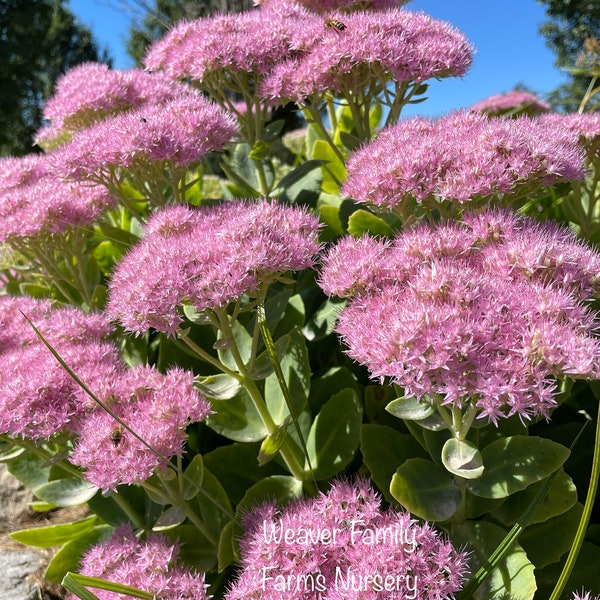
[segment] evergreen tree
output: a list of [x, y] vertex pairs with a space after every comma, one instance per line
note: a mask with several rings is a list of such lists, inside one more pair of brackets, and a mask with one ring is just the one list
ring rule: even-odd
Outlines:
[[[0, 0], [0, 156], [21, 155], [32, 151], [32, 137], [42, 124], [42, 104], [52, 93], [55, 80], [72, 67], [83, 62], [100, 60], [99, 51], [90, 31], [78, 22], [63, 0]], [[107, 60], [105, 53], [101, 59]]]
[[[570, 72], [569, 81], [555, 90], [550, 97], [551, 103], [557, 107], [569, 111], [576, 111], [588, 91], [599, 85], [600, 78], [594, 82], [594, 76], [600, 76], [600, 0], [537, 0], [545, 6], [549, 21], [545, 22], [539, 30], [546, 39], [547, 44], [556, 54], [556, 65]], [[600, 110], [600, 94], [591, 98], [585, 107], [585, 111]]]

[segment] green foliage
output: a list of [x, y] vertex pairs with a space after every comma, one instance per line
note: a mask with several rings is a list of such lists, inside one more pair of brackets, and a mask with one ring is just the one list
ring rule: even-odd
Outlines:
[[42, 104], [52, 95], [54, 84], [59, 76], [78, 64], [89, 61], [107, 61], [106, 52], [101, 55], [90, 31], [76, 20], [64, 0], [5, 0], [0, 5], [0, 65], [0, 156], [21, 155], [31, 152], [33, 135], [42, 126]]

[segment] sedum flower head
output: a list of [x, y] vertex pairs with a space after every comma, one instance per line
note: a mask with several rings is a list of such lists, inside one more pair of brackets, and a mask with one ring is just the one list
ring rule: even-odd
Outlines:
[[[88, 549], [82, 560], [80, 574], [103, 579], [137, 588], [152, 593], [162, 600], [204, 600], [209, 598], [203, 574], [191, 570], [178, 561], [179, 545], [158, 534], [148, 533], [142, 538], [137, 537], [129, 525], [122, 525], [117, 528], [109, 539]], [[116, 593], [98, 589], [93, 590], [100, 600], [117, 600], [123, 596]]]
[[182, 206], [169, 207], [158, 213], [149, 221], [145, 237], [126, 255], [115, 270], [110, 285], [109, 314], [131, 331], [142, 332], [152, 327], [163, 332], [174, 333], [182, 320], [177, 308], [186, 302], [200, 311], [223, 306], [247, 293], [255, 293], [262, 283], [271, 281], [283, 272], [311, 267], [319, 245], [317, 240], [319, 221], [304, 209], [260, 201], [256, 203], [234, 202], [196, 209]]
[[0, 432], [35, 439], [46, 439], [65, 431], [73, 431], [76, 421], [86, 412], [89, 399], [38, 337], [22, 314], [26, 315], [83, 381], [92, 382], [101, 379], [111, 380], [123, 369], [116, 348], [108, 339], [111, 328], [106, 318], [96, 314], [86, 314], [75, 308], [54, 308], [50, 302], [24, 297], [2, 296], [0, 301], [0, 382], [3, 392], [0, 398]]
[[476, 199], [489, 201], [499, 197], [516, 195], [564, 180], [581, 179], [583, 175], [583, 156], [577, 145], [576, 137], [564, 124], [526, 117], [511, 119], [489, 117], [471, 112], [455, 112], [436, 120], [419, 118], [403, 121], [382, 131], [374, 141], [364, 146], [352, 155], [347, 164], [348, 176], [342, 192], [358, 201], [386, 207], [402, 207], [412, 200], [419, 202], [447, 200], [463, 203]]
[[406, 3], [410, 0], [310, 0], [255, 0], [254, 4], [263, 7], [268, 7], [278, 5], [291, 5], [298, 4], [303, 6], [311, 12], [327, 15], [335, 11], [350, 12], [354, 11], [375, 10], [385, 10], [391, 8], [396, 8]]
[[55, 93], [44, 106], [43, 117], [51, 123], [38, 132], [36, 142], [45, 147], [66, 141], [73, 133], [107, 117], [115, 114], [140, 107], [148, 103], [160, 103], [173, 98], [184, 92], [186, 88], [161, 74], [151, 74], [139, 69], [134, 69], [127, 71], [111, 70], [107, 65], [98, 63], [84, 63], [70, 70], [58, 80]]
[[326, 255], [319, 280], [324, 290], [351, 298], [339, 317], [337, 328], [353, 359], [367, 366], [374, 378], [388, 378], [404, 388], [407, 396], [436, 400], [461, 406], [471, 401], [477, 408], [479, 417], [496, 422], [499, 417], [517, 414], [524, 418], [546, 414], [555, 404], [555, 377], [600, 378], [600, 342], [596, 336], [597, 320], [586, 302], [600, 291], [600, 255], [576, 240], [569, 231], [554, 225], [518, 218], [508, 212], [486, 210], [478, 214], [466, 213], [463, 222], [431, 226], [423, 225], [402, 232], [385, 248], [379, 241], [359, 240], [372, 262], [373, 275], [357, 270], [356, 243], [343, 242]]
[[566, 127], [575, 133], [579, 138], [579, 144], [585, 151], [590, 161], [596, 161], [600, 160], [600, 114], [596, 113], [572, 113], [568, 114], [556, 113], [541, 116], [543, 122], [553, 125]]
[[72, 140], [53, 153], [53, 162], [57, 171], [64, 177], [81, 180], [106, 181], [114, 170], [120, 168], [142, 169], [166, 163], [185, 166], [196, 163], [208, 152], [221, 149], [236, 135], [238, 128], [231, 116], [213, 103], [196, 94], [188, 93], [160, 104], [153, 104], [108, 118], [76, 134]]
[[447, 23], [432, 18], [425, 14], [396, 9], [384, 11], [366, 11], [340, 15], [343, 31], [320, 18], [313, 25], [313, 41], [306, 51], [276, 65], [260, 87], [261, 95], [278, 104], [294, 101], [303, 104], [307, 97], [320, 96], [326, 93], [351, 93], [363, 88], [368, 88], [375, 82], [380, 85], [390, 80], [399, 83], [462, 75], [469, 69], [472, 58], [471, 48], [464, 36]]
[[549, 104], [541, 100], [534, 94], [530, 92], [518, 90], [512, 90], [506, 93], [493, 95], [474, 104], [470, 108], [471, 111], [477, 111], [489, 115], [500, 116], [505, 115], [526, 114], [531, 116], [542, 114], [549, 112], [551, 108]]
[[237, 580], [225, 595], [226, 600], [246, 599], [277, 600], [281, 598], [336, 600], [374, 600], [384, 597], [391, 600], [411, 597], [423, 600], [447, 598], [460, 589], [467, 567], [465, 554], [457, 551], [427, 523], [421, 524], [411, 518], [409, 513], [381, 510], [379, 498], [367, 482], [360, 480], [354, 483], [335, 481], [330, 491], [308, 500], [300, 500], [282, 509], [270, 504], [256, 508], [244, 517], [245, 534], [240, 543], [241, 571]]
[[591, 592], [582, 589], [581, 592], [573, 592], [573, 596], [572, 600], [600, 600], [600, 595], [592, 596]]
[[47, 175], [25, 185], [15, 186], [0, 192], [0, 241], [10, 242], [39, 239], [49, 235], [61, 234], [80, 227], [86, 227], [97, 221], [102, 214], [116, 205], [116, 198], [103, 186], [92, 186], [64, 180], [48, 172]]
[[211, 410], [207, 401], [194, 390], [192, 374], [179, 369], [173, 369], [164, 374], [150, 367], [139, 367], [121, 372], [112, 382], [107, 381], [100, 385], [102, 399], [120, 419], [135, 431], [147, 444], [144, 444], [116, 421], [112, 415], [100, 408], [88, 412], [78, 423], [76, 431], [79, 437], [70, 460], [85, 469], [84, 478], [102, 489], [114, 489], [117, 485], [146, 481], [158, 467], [165, 468], [164, 462], [156, 453], [168, 460], [175, 456], [181, 456], [186, 438], [185, 428], [189, 423], [203, 420]]

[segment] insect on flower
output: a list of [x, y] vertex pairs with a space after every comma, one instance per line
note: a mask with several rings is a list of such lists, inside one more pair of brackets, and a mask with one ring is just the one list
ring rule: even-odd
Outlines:
[[117, 447], [120, 443], [122, 441], [123, 435], [123, 428], [122, 426], [118, 426], [114, 429], [113, 429], [110, 435], [110, 439], [114, 446]]
[[342, 31], [346, 29], [346, 25], [340, 21], [334, 18], [326, 18], [324, 24], [325, 28], [327, 28], [334, 29], [338, 31]]

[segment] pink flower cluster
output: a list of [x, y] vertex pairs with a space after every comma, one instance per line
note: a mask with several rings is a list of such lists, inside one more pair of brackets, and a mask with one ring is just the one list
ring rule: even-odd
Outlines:
[[582, 590], [581, 592], [573, 592], [573, 596], [572, 600], [600, 600], [600, 595], [593, 596], [592, 597], [591, 592]]
[[335, 600], [397, 600], [408, 598], [427, 600], [447, 598], [460, 589], [467, 567], [465, 554], [457, 551], [427, 523], [422, 524], [412, 519], [409, 514], [390, 509], [382, 512], [379, 498], [367, 482], [360, 480], [354, 483], [334, 482], [330, 491], [308, 500], [301, 500], [281, 509], [272, 504], [253, 509], [244, 519], [245, 534], [241, 541], [242, 570], [237, 580], [225, 595], [226, 600], [246, 599], [277, 600], [281, 598]]
[[35, 439], [47, 439], [66, 430], [73, 432], [76, 420], [85, 412], [89, 399], [39, 339], [24, 317], [23, 313], [41, 330], [42, 334], [84, 381], [109, 380], [116, 376], [121, 366], [116, 348], [109, 341], [110, 326], [107, 320], [99, 315], [91, 314], [87, 315], [75, 308], [54, 309], [50, 302], [23, 297], [1, 296], [0, 302], [0, 383], [2, 390], [0, 397], [0, 433]]
[[[3, 296], [0, 300], [0, 382], [3, 392], [0, 398], [0, 432], [33, 439], [49, 439], [56, 434], [67, 433], [76, 437], [75, 448], [70, 460], [86, 469], [85, 478], [99, 487], [106, 489], [147, 479], [164, 462], [156, 453], [167, 459], [182, 454], [187, 423], [203, 420], [211, 410], [206, 400], [195, 391], [193, 374], [175, 368], [163, 374], [153, 368], [140, 366], [128, 369], [122, 362], [116, 347], [109, 339], [111, 328], [106, 318], [97, 314], [86, 314], [75, 308], [54, 308], [50, 302], [21, 297]], [[37, 336], [22, 314], [29, 318], [66, 363], [92, 391], [102, 401], [153, 448], [154, 452], [123, 428], [80, 387]]]
[[372, 10], [383, 10], [391, 8], [396, 8], [408, 2], [410, 0], [310, 0], [254, 0], [255, 6], [269, 7], [273, 5], [283, 6], [287, 5], [291, 6], [300, 4], [312, 12], [327, 15], [335, 11], [342, 11], [346, 12]]
[[[399, 82], [463, 75], [471, 63], [471, 47], [463, 36], [447, 23], [435, 20], [422, 13], [413, 13], [396, 8], [382, 11], [359, 11], [348, 14], [328, 14], [327, 19], [294, 3], [267, 3], [265, 8], [238, 15], [221, 15], [180, 24], [151, 48], [145, 59], [146, 66], [151, 69], [161, 69], [174, 78], [190, 78], [209, 91], [225, 86], [241, 91], [248, 82], [247, 77], [251, 74], [251, 83], [261, 96], [278, 105], [291, 100], [302, 102], [309, 96], [379, 84], [383, 85], [390, 78]], [[341, 25], [330, 25], [329, 19], [337, 20]]]
[[48, 155], [33, 155], [20, 158], [10, 158], [0, 159], [0, 169], [7, 167], [0, 177], [0, 241], [15, 241], [66, 232], [74, 228], [90, 226], [102, 213], [116, 205], [116, 199], [102, 186], [82, 185], [65, 181], [54, 175]]
[[222, 149], [239, 131], [233, 116], [198, 94], [190, 92], [159, 104], [148, 104], [142, 108], [115, 115], [79, 132], [70, 142], [53, 152], [52, 161], [58, 173], [67, 178], [105, 182], [109, 181], [113, 172], [118, 168], [149, 169], [154, 165], [163, 163], [187, 166], [198, 162], [208, 152]]
[[472, 61], [472, 49], [464, 36], [449, 24], [432, 18], [426, 14], [395, 9], [386, 11], [366, 11], [340, 15], [336, 25], [321, 19], [314, 26], [314, 39], [308, 50], [279, 62], [267, 76], [259, 90], [262, 96], [277, 105], [292, 101], [302, 104], [309, 98], [319, 97], [326, 93], [354, 95], [357, 91], [384, 86], [389, 79], [398, 83], [464, 75]]
[[510, 113], [533, 115], [537, 115], [549, 112], [551, 108], [549, 104], [541, 100], [531, 92], [516, 90], [512, 90], [506, 93], [493, 95], [472, 105], [470, 110], [484, 113], [488, 115], [494, 115], [499, 116]]
[[317, 219], [303, 209], [261, 201], [254, 203], [237, 201], [195, 209], [184, 206], [169, 207], [158, 213], [149, 221], [145, 237], [127, 254], [116, 268], [111, 281], [108, 313], [131, 331], [142, 332], [151, 327], [170, 334], [174, 333], [182, 320], [177, 308], [186, 302], [200, 311], [223, 306], [247, 293], [255, 293], [261, 284], [274, 280], [280, 273], [312, 267], [319, 245], [317, 239], [319, 224]]
[[553, 113], [541, 117], [546, 124], [566, 127], [575, 133], [579, 138], [579, 143], [584, 150], [591, 161], [596, 161], [600, 160], [600, 113], [573, 113], [569, 114]]
[[[179, 545], [158, 534], [150, 533], [139, 539], [128, 525], [122, 525], [116, 529], [108, 540], [92, 547], [83, 557], [80, 574], [103, 579], [137, 588], [151, 593], [162, 600], [204, 600], [209, 598], [203, 574], [195, 572], [177, 561], [179, 554]], [[123, 595], [94, 588], [94, 593], [101, 600], [119, 600]]]
[[342, 239], [324, 258], [320, 283], [326, 293], [350, 299], [339, 317], [337, 328], [352, 358], [368, 367], [373, 377], [387, 377], [405, 389], [406, 395], [461, 407], [471, 402], [478, 410], [478, 416], [497, 423], [498, 418], [517, 414], [524, 418], [546, 414], [554, 405], [556, 377], [600, 378], [600, 342], [595, 334], [599, 324], [586, 302], [600, 291], [600, 254], [576, 240], [567, 229], [520, 218], [508, 212], [487, 210], [464, 215], [464, 221], [433, 226], [422, 225], [398, 234], [393, 241], [385, 242], [372, 238]]
[[210, 407], [204, 398], [200, 397], [193, 387], [193, 375], [178, 368], [171, 369], [164, 375], [151, 367], [138, 367], [128, 370], [122, 370], [114, 380], [94, 382], [93, 388], [102, 387], [102, 398], [116, 414], [144, 440], [145, 444], [116, 422], [112, 415], [101, 409], [92, 410], [79, 420], [76, 429], [78, 440], [70, 460], [85, 469], [84, 478], [102, 489], [110, 489], [122, 484], [129, 484], [146, 481], [157, 468], [165, 468], [165, 462], [158, 454], [168, 460], [174, 456], [181, 456], [186, 438], [185, 428], [189, 423], [203, 421], [210, 413]]
[[437, 120], [418, 118], [403, 121], [382, 131], [374, 141], [362, 147], [350, 157], [347, 164], [348, 176], [341, 191], [355, 200], [389, 208], [403, 205], [412, 200], [417, 202], [447, 200], [463, 203], [475, 199], [493, 200], [498, 197], [513, 195], [566, 180], [581, 179], [584, 173], [583, 156], [577, 144], [576, 136], [563, 123], [525, 117], [510, 119], [490, 117], [471, 112], [455, 112]]
[[148, 103], [157, 104], [173, 98], [185, 92], [186, 87], [161, 74], [151, 74], [139, 69], [134, 69], [127, 71], [111, 70], [107, 65], [98, 63], [84, 63], [71, 69], [57, 81], [55, 94], [45, 103], [43, 115], [51, 123], [39, 131], [36, 137], [36, 143], [46, 147], [69, 140], [71, 134], [111, 115], [140, 107]]

